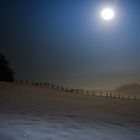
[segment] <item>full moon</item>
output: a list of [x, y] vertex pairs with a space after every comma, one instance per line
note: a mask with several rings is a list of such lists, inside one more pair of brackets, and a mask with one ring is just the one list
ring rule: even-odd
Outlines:
[[115, 13], [113, 9], [110, 8], [106, 8], [102, 10], [101, 13], [101, 17], [105, 20], [109, 21], [113, 19], [115, 17]]

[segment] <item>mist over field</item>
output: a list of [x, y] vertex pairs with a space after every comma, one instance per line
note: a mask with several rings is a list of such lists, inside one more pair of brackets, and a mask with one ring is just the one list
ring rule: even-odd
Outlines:
[[140, 84], [136, 83], [131, 83], [133, 84], [128, 84], [120, 86], [117, 88], [116, 88], [115, 92], [118, 94], [126, 96], [132, 96], [130, 97], [134, 96], [138, 96], [136, 97], [140, 98]]

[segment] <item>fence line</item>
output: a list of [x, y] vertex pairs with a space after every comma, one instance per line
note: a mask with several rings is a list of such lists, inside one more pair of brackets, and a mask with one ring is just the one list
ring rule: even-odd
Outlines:
[[55, 89], [55, 90], [68, 93], [68, 95], [78, 96], [79, 95], [94, 96], [98, 96], [108, 98], [120, 99], [127, 100], [139, 100], [135, 95], [133, 98], [128, 95], [129, 96], [126, 96], [122, 95], [122, 96], [119, 94], [115, 94], [111, 93], [114, 91], [109, 90], [111, 91], [107, 90], [109, 91], [92, 90], [77, 89], [65, 87], [62, 85], [63, 86], [59, 86], [59, 85], [47, 82], [48, 83], [44, 82], [39, 82], [35, 81], [37, 82], [26, 80], [15, 80], [15, 83], [19, 85], [31, 86], [38, 87], [46, 87], [51, 89]]

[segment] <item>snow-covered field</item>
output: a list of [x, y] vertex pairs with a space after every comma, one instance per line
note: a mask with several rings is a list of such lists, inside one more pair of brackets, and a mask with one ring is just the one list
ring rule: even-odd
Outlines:
[[0, 140], [140, 140], [140, 101], [128, 100], [111, 99], [107, 99], [103, 97], [98, 97], [81, 95], [73, 96], [69, 93], [59, 92], [52, 89], [32, 87], [27, 87], [4, 83], [0, 83]]

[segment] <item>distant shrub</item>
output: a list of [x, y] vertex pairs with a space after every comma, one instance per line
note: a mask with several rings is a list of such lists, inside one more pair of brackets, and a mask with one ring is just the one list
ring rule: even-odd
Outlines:
[[1, 52], [0, 55], [0, 81], [4, 81], [13, 82], [14, 80], [14, 72], [10, 66], [9, 62]]

